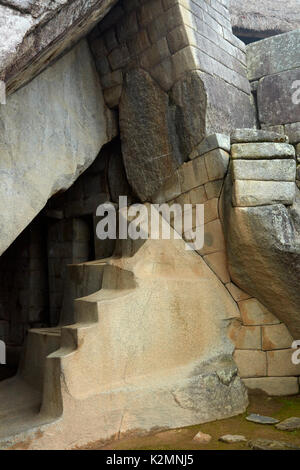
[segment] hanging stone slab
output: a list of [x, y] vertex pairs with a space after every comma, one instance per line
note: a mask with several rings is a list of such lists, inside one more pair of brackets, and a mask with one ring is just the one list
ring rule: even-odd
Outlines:
[[295, 148], [291, 145], [284, 143], [241, 143], [239, 144], [233, 144], [231, 148], [232, 158], [235, 159], [266, 159], [291, 158], [295, 158]]
[[291, 417], [283, 421], [276, 425], [276, 428], [279, 430], [288, 431], [292, 431], [299, 430], [300, 428], [300, 418], [298, 417]]
[[228, 434], [228, 435], [221, 436], [219, 439], [220, 442], [229, 443], [229, 444], [232, 443], [246, 442], [246, 440], [245, 436], [241, 435], [232, 435]]
[[299, 446], [280, 441], [263, 439], [256, 439], [258, 440], [249, 441], [248, 446], [253, 450], [300, 450]]
[[279, 420], [271, 417], [259, 415], [260, 414], [251, 414], [245, 418], [247, 419], [245, 420], [252, 422], [260, 424], [271, 425], [279, 423]]
[[235, 129], [231, 134], [231, 142], [232, 144], [236, 143], [240, 143], [267, 142], [288, 143], [289, 139], [286, 135], [281, 134], [271, 131], [266, 130], [248, 129]]

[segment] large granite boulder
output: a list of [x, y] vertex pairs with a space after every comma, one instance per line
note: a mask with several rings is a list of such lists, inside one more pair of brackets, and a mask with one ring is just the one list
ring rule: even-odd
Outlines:
[[79, 45], [36, 78], [29, 84], [8, 97], [7, 104], [0, 107], [0, 211], [1, 215], [0, 230], [0, 255], [40, 211], [52, 195], [70, 187], [77, 178], [94, 160], [102, 147], [110, 138], [107, 118], [110, 112], [105, 106], [97, 73], [86, 41], [84, 39]]
[[224, 192], [224, 219], [229, 269], [233, 282], [249, 294], [255, 297], [282, 321], [286, 324], [293, 336], [298, 339], [300, 335], [300, 293], [299, 289], [300, 275], [300, 192], [293, 206], [287, 207], [282, 204], [276, 204], [253, 207], [232, 207], [231, 200], [231, 184], [229, 175]]
[[61, 54], [89, 32], [97, 22], [101, 20], [116, 2], [116, 0], [52, 0], [0, 0], [0, 79], [6, 81], [8, 93], [14, 91], [25, 83], [29, 81]]
[[247, 0], [230, 0], [230, 4], [231, 20], [234, 33], [241, 36], [263, 38], [300, 28], [300, 8], [298, 0], [269, 0], [251, 0], [251, 3]]

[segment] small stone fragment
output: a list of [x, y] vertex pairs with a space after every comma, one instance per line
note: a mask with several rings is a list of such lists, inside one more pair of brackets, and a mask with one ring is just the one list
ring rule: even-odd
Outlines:
[[300, 447], [292, 444], [289, 444], [285, 442], [272, 440], [262, 439], [256, 439], [258, 440], [249, 441], [248, 444], [249, 447], [254, 450], [300, 450]]
[[245, 418], [247, 419], [245, 420], [252, 422], [262, 424], [266, 424], [270, 425], [279, 423], [279, 420], [276, 419], [271, 417], [259, 415], [260, 414], [251, 414]]
[[219, 439], [219, 441], [226, 443], [232, 443], [245, 442], [246, 440], [245, 436], [241, 435], [232, 435], [228, 434], [228, 435], [221, 436]]
[[203, 432], [199, 432], [194, 436], [193, 441], [195, 441], [200, 444], [205, 444], [210, 442], [212, 438], [209, 434], [201, 433]]
[[299, 430], [300, 428], [300, 418], [298, 417], [291, 417], [281, 422], [275, 426], [278, 430], [291, 431]]

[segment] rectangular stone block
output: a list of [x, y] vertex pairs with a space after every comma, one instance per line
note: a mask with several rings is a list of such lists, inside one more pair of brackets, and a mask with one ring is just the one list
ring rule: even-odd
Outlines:
[[280, 159], [276, 160], [233, 160], [231, 166], [233, 180], [246, 180], [269, 181], [285, 181], [294, 182], [296, 174], [296, 162], [292, 159]]
[[288, 141], [288, 137], [279, 133], [268, 130], [256, 129], [235, 129], [231, 134], [231, 144], [238, 143], [270, 142], [287, 143]]
[[242, 318], [244, 325], [265, 325], [269, 324], [270, 325], [279, 324], [280, 322], [275, 316], [255, 298], [251, 298], [249, 299], [238, 302]]
[[271, 143], [268, 142], [264, 143], [247, 143], [233, 144], [231, 148], [232, 159], [263, 159], [294, 158], [295, 156], [295, 150], [293, 146], [285, 143]]
[[205, 223], [206, 223], [210, 222], [219, 218], [218, 207], [218, 202], [219, 202], [218, 198], [214, 198], [204, 202], [204, 219]]
[[257, 99], [260, 122], [269, 125], [277, 125], [300, 121], [299, 79], [300, 73], [300, 68], [265, 77], [259, 81], [257, 93]]
[[224, 178], [227, 172], [229, 163], [229, 154], [225, 151], [221, 149], [216, 149], [204, 154], [205, 161], [208, 177], [210, 181], [218, 180]]
[[189, 157], [191, 159], [197, 158], [197, 157], [216, 149], [222, 149], [228, 152], [230, 152], [230, 138], [228, 135], [222, 134], [212, 134], [204, 139], [192, 152]]
[[262, 351], [248, 350], [236, 350], [233, 357], [238, 369], [240, 377], [242, 378], [263, 377], [267, 375], [267, 362], [266, 353]]
[[193, 204], [201, 204], [207, 201], [207, 197], [204, 185], [197, 187], [189, 192], [190, 199], [190, 203]]
[[290, 124], [286, 124], [284, 127], [284, 131], [285, 133], [289, 138], [290, 143], [293, 144], [300, 142], [300, 122], [294, 122]]
[[225, 242], [222, 225], [219, 219], [218, 219], [208, 223], [204, 225], [204, 245], [202, 249], [197, 252], [201, 255], [206, 255], [212, 253], [221, 251], [225, 251]]
[[293, 342], [293, 339], [287, 328], [284, 324], [280, 324], [276, 325], [262, 326], [262, 350], [273, 350], [290, 348]]
[[299, 385], [297, 377], [262, 377], [260, 378], [251, 378], [243, 379], [245, 386], [251, 391], [261, 391], [265, 393], [270, 396], [286, 396], [297, 395], [299, 392]]
[[282, 349], [284, 350], [269, 351], [267, 352], [268, 372], [268, 376], [274, 377], [295, 376], [300, 376], [300, 364], [297, 365], [292, 363], [292, 357], [295, 350], [293, 349]]
[[248, 207], [274, 204], [281, 203], [287, 205], [292, 205], [295, 199], [295, 190], [296, 186], [294, 182], [251, 181], [241, 180], [237, 180], [234, 182], [233, 189], [232, 202], [235, 207]]
[[285, 34], [282, 34], [268, 38], [262, 41], [253, 42], [246, 47], [247, 60], [248, 66], [248, 76], [249, 80], [255, 80], [267, 75], [276, 74], [283, 71], [293, 69], [300, 66], [300, 56], [299, 51], [300, 33], [299, 29]]
[[179, 174], [181, 186], [181, 192], [186, 192], [192, 189], [204, 184], [208, 182], [209, 178], [208, 177], [204, 158], [201, 157], [199, 158], [184, 164], [179, 168]]
[[209, 182], [206, 184], [205, 185], [205, 189], [207, 197], [207, 199], [218, 198], [220, 195], [223, 185], [223, 178], [222, 180], [218, 180]]
[[261, 350], [261, 327], [257, 326], [243, 326], [239, 320], [233, 322], [230, 326], [229, 331], [229, 336], [231, 340], [237, 349], [242, 350]]

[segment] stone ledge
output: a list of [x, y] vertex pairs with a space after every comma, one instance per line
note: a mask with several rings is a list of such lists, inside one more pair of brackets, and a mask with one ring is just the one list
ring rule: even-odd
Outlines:
[[296, 164], [295, 160], [289, 159], [281, 159], [279, 160], [233, 160], [231, 163], [232, 176], [234, 180], [245, 180], [268, 181], [275, 181], [294, 182], [296, 175]]
[[232, 159], [263, 159], [294, 158], [295, 156], [295, 150], [293, 146], [285, 143], [275, 143], [266, 142], [262, 143], [247, 143], [233, 144], [231, 148]]

